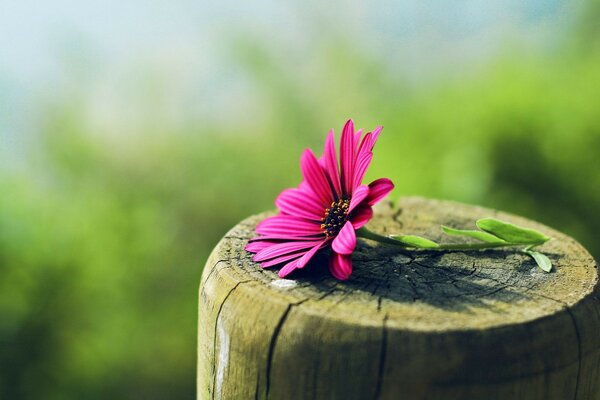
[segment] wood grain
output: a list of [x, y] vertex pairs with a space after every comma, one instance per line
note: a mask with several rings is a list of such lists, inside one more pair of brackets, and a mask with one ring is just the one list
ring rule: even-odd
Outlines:
[[[464, 204], [411, 197], [378, 208], [368, 228], [379, 233], [418, 234], [441, 241], [440, 223], [457, 228], [473, 228], [475, 219], [490, 216], [542, 231], [554, 239], [540, 248], [553, 260], [554, 273], [543, 273], [528, 257], [510, 250], [491, 250], [483, 252], [437, 252], [419, 251], [403, 254], [395, 248], [361, 239], [353, 257], [354, 273], [346, 283], [334, 280], [327, 271], [327, 254], [318, 255], [304, 270], [284, 280], [278, 278], [275, 270], [262, 270], [243, 249], [258, 222], [270, 213], [250, 217], [235, 227], [220, 241], [207, 262], [200, 286], [198, 342], [198, 399], [600, 399], [600, 300], [597, 265], [588, 252], [572, 238], [540, 224], [513, 215]], [[444, 242], [465, 240], [446, 236]]]

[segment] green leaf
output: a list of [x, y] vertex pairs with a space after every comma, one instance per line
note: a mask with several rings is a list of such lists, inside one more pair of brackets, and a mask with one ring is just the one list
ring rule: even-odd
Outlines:
[[539, 231], [520, 227], [494, 218], [483, 218], [476, 222], [477, 227], [502, 239], [508, 242], [518, 244], [541, 244], [551, 239]]
[[536, 251], [528, 250], [529, 251], [525, 251], [525, 253], [529, 254], [536, 262], [539, 267], [544, 271], [547, 272], [551, 272], [552, 268], [552, 264], [550, 259], [545, 255], [541, 253]]
[[470, 230], [466, 230], [456, 229], [445, 226], [441, 226], [442, 231], [448, 235], [455, 236], [465, 236], [477, 239], [484, 242], [491, 243], [505, 243], [505, 241], [490, 233], [484, 231]]
[[438, 244], [428, 239], [419, 236], [413, 235], [392, 235], [391, 238], [396, 240], [410, 247], [426, 249], [432, 249], [440, 246]]

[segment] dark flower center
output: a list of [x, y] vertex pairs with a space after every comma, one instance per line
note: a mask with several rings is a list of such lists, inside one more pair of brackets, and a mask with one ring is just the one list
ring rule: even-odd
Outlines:
[[350, 199], [341, 199], [331, 203], [330, 208], [325, 208], [325, 216], [320, 220], [323, 222], [320, 226], [323, 232], [329, 237], [337, 235], [348, 219], [348, 212], [350, 203]]

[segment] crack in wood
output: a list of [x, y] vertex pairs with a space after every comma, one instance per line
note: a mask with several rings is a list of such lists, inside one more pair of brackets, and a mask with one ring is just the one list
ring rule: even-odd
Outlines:
[[380, 399], [384, 376], [386, 360], [387, 348], [387, 326], [388, 314], [386, 314], [382, 321], [382, 336], [380, 348], [379, 360], [377, 378], [375, 391], [374, 398], [376, 400]]
[[217, 353], [217, 333], [220, 315], [222, 311], [223, 307], [227, 300], [234, 291], [241, 285], [248, 282], [250, 282], [253, 280], [244, 280], [236, 283], [228, 292], [221, 303], [216, 314], [215, 322], [213, 350], [213, 370], [213, 381], [212, 388], [209, 388], [209, 392], [212, 392], [212, 398], [215, 399], [216, 385], [217, 373], [216, 375], [217, 365], [217, 359], [216, 361]]
[[571, 310], [567, 305], [565, 309], [570, 317], [573, 324], [574, 329], [577, 340], [578, 358], [578, 367], [576, 381], [574, 399], [578, 399], [578, 392], [580, 384], [580, 380], [582, 365], [581, 337], [580, 334], [576, 319]]
[[260, 374], [257, 374], [256, 379], [256, 383], [255, 394], [254, 399], [257, 400], [259, 399], [260, 387]]
[[289, 314], [293, 308], [299, 306], [303, 303], [309, 300], [308, 298], [297, 302], [288, 304], [285, 311], [283, 313], [274, 329], [273, 333], [270, 340], [268, 352], [267, 356], [266, 373], [266, 399], [269, 399], [270, 392], [271, 386], [271, 378], [272, 366], [275, 349], [276, 344], [280, 333], [286, 320], [287, 320]]

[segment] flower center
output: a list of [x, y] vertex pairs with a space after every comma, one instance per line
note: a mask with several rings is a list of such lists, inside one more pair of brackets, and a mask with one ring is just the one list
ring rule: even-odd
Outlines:
[[321, 230], [325, 233], [326, 237], [329, 237], [337, 235], [348, 219], [348, 212], [350, 203], [350, 199], [341, 199], [335, 202], [332, 202], [330, 208], [325, 208], [325, 216], [320, 220], [323, 222], [320, 226]]

